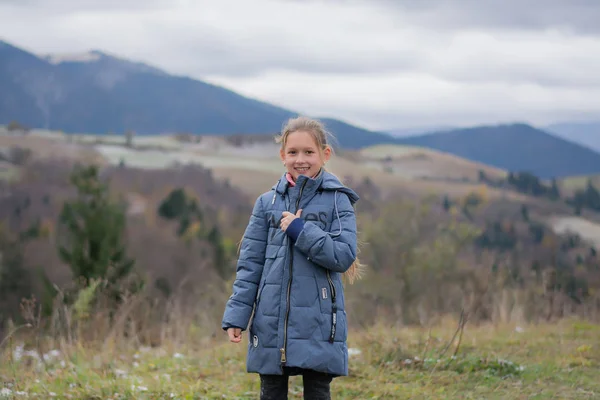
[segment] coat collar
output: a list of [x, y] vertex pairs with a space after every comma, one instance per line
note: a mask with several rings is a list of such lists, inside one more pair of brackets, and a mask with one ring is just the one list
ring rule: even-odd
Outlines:
[[[325, 190], [338, 191], [347, 194], [352, 204], [356, 203], [359, 199], [358, 194], [353, 190], [347, 187], [334, 175], [323, 168], [315, 178], [311, 178], [303, 175], [299, 176], [296, 181], [296, 186], [299, 190], [304, 183], [303, 193], [311, 193], [318, 190]], [[281, 195], [285, 195], [291, 187], [284, 173], [275, 185], [273, 185], [272, 190]]]
[[283, 195], [287, 192], [299, 190], [303, 187], [303, 193], [309, 193], [317, 190], [322, 184], [325, 171], [324, 169], [321, 169], [317, 175], [313, 178], [309, 177], [305, 175], [299, 175], [296, 179], [295, 186], [292, 186], [288, 180], [285, 173], [281, 176], [277, 184], [272, 187], [276, 190], [276, 192]]

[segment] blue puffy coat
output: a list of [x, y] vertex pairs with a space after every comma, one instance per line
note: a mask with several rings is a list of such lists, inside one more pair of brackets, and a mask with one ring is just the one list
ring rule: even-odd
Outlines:
[[[257, 200], [242, 240], [233, 292], [226, 305], [222, 323], [223, 330], [232, 327], [247, 328], [249, 337], [247, 363], [247, 371], [263, 374], [282, 374], [284, 367], [311, 369], [339, 376], [348, 375], [347, 324], [341, 275], [355, 262], [357, 247], [356, 220], [353, 205], [360, 198], [354, 191], [344, 186], [333, 174], [323, 170], [315, 179], [300, 175], [294, 187], [290, 186], [284, 175], [270, 192], [262, 194]], [[287, 210], [295, 214], [298, 209], [302, 209], [303, 226], [295, 240], [279, 228], [282, 212]]]

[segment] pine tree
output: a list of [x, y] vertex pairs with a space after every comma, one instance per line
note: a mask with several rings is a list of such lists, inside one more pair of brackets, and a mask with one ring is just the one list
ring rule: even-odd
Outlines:
[[177, 236], [182, 236], [195, 221], [203, 222], [204, 218], [203, 213], [195, 199], [189, 199], [183, 188], [173, 189], [169, 194], [161, 203], [157, 211], [160, 217], [170, 220], [179, 220], [179, 226], [177, 230]]
[[521, 208], [521, 212], [523, 220], [527, 222], [529, 221], [529, 212], [528, 208], [526, 204], [522, 204]]
[[16, 235], [11, 235], [9, 230], [0, 223], [0, 333], [2, 330], [3, 324], [7, 318], [18, 318], [18, 306], [21, 298], [30, 296], [33, 291], [33, 274], [24, 266], [24, 240], [22, 240]]
[[97, 166], [77, 167], [72, 173], [70, 180], [71, 184], [78, 190], [76, 199], [64, 203], [59, 219], [59, 225], [64, 234], [59, 239], [58, 250], [61, 258], [71, 269], [74, 279], [83, 281], [86, 286], [95, 278], [105, 279], [116, 297], [120, 281], [128, 276], [133, 270], [136, 261], [127, 257], [124, 239], [126, 224], [125, 208], [110, 201], [108, 187], [100, 181]]
[[550, 199], [555, 200], [559, 199], [560, 197], [560, 190], [556, 179], [552, 179], [552, 183], [549, 194]]
[[217, 271], [221, 277], [225, 279], [231, 271], [229, 271], [227, 260], [227, 255], [225, 249], [223, 245], [223, 238], [220, 231], [217, 226], [214, 226], [207, 235], [207, 239], [212, 246], [214, 250], [214, 261]]
[[478, 181], [481, 182], [488, 182], [488, 178], [487, 176], [483, 170], [479, 170], [478, 173]]
[[188, 202], [187, 197], [185, 192], [181, 187], [170, 192], [168, 196], [162, 201], [158, 209], [158, 214], [162, 217], [168, 219], [175, 219], [182, 216], [186, 214], [188, 210]]
[[514, 185], [516, 182], [515, 175], [512, 171], [508, 173], [507, 181], [510, 185]]
[[586, 201], [585, 205], [591, 209], [596, 210], [600, 210], [600, 193], [595, 187], [590, 179], [588, 179], [585, 191], [585, 201]]
[[451, 207], [451, 203], [448, 195], [445, 195], [443, 201], [443, 207], [445, 211], [449, 211], [450, 207]]

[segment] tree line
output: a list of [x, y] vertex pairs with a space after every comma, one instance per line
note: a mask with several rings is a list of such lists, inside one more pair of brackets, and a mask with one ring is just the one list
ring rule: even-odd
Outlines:
[[493, 187], [510, 187], [521, 193], [541, 198], [545, 198], [553, 201], [557, 201], [561, 200], [572, 207], [575, 215], [580, 215], [584, 209], [596, 211], [600, 211], [600, 191], [593, 183], [591, 178], [588, 178], [584, 188], [576, 189], [572, 196], [564, 196], [561, 192], [557, 179], [553, 178], [548, 184], [533, 174], [526, 172], [509, 172], [506, 179], [493, 179], [487, 176], [484, 171], [480, 170], [478, 181]]

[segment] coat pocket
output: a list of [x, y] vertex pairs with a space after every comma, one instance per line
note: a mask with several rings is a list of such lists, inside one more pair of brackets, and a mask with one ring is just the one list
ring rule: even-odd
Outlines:
[[324, 313], [331, 314], [332, 310], [332, 296], [334, 292], [331, 288], [331, 286], [325, 276], [321, 276], [320, 274], [316, 273], [315, 281], [317, 288], [319, 300], [320, 309], [321, 313], [326, 314]]

